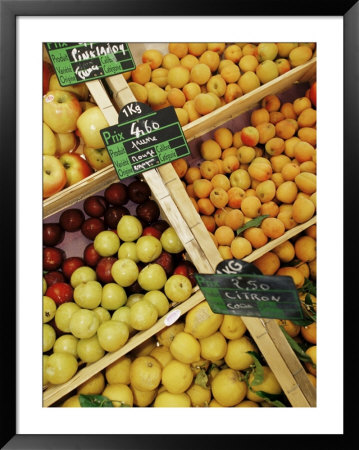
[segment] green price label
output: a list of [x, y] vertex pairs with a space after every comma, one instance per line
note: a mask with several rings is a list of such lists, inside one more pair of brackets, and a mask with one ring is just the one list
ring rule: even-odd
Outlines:
[[155, 112], [148, 105], [138, 102], [131, 102], [121, 109], [119, 116], [119, 124], [104, 129], [100, 131], [103, 140], [111, 158], [119, 179], [124, 179], [157, 167], [175, 160], [189, 155], [190, 151], [175, 111], [173, 107], [167, 107]]
[[287, 276], [269, 276], [254, 274], [242, 273], [237, 275], [225, 274], [216, 274], [212, 275], [202, 274], [194, 274], [196, 280], [203, 294], [214, 313], [232, 315], [294, 320], [303, 318], [303, 314], [301, 305], [295, 285], [292, 278]]
[[111, 76], [136, 69], [135, 63], [127, 43], [58, 43], [46, 43], [45, 45], [50, 58], [53, 64], [59, 83], [62, 87], [105, 77]]

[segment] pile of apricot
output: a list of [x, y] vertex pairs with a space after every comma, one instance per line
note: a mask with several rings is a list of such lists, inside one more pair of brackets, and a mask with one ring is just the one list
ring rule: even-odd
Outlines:
[[309, 61], [315, 55], [316, 47], [315, 43], [168, 43], [168, 53], [164, 54], [156, 48], [145, 50], [142, 55], [142, 62], [136, 66], [135, 70], [123, 74], [127, 81], [137, 101], [149, 104], [154, 111], [171, 105], [175, 108], [180, 124], [183, 126], [248, 93], [262, 85]]
[[[313, 84], [306, 92], [304, 96], [296, 98], [293, 102], [282, 102], [277, 95], [268, 95], [263, 98], [258, 108], [253, 110], [250, 115], [250, 124], [239, 130], [232, 130], [223, 126], [216, 129], [209, 138], [199, 143], [200, 160], [192, 167], [185, 158], [171, 162], [181, 180], [191, 200], [217, 247], [223, 259], [237, 258], [242, 259], [247, 256], [255, 249], [262, 247], [270, 240], [278, 238], [288, 230], [311, 219], [316, 212], [316, 109], [315, 100], [312, 94], [316, 85]], [[241, 227], [259, 216], [266, 216], [261, 222], [237, 234]]]

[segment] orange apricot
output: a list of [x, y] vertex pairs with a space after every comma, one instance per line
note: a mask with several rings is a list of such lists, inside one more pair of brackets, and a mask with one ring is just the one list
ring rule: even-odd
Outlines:
[[277, 218], [275, 218], [270, 217], [264, 219], [261, 224], [261, 228], [266, 236], [272, 239], [275, 239], [281, 236], [285, 233], [285, 228], [283, 223]]

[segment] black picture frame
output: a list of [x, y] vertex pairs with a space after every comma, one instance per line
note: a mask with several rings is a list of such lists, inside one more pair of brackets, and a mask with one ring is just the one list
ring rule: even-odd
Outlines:
[[[344, 443], [344, 438], [351, 439], [355, 415], [347, 418], [344, 435], [321, 435], [308, 437], [304, 435], [290, 435], [282, 445], [275, 435], [240, 435], [240, 442], [237, 435], [188, 435], [17, 435], [16, 430], [16, 300], [16, 261], [17, 247], [16, 222], [17, 218], [16, 199], [16, 17], [24, 16], [183, 16], [185, 11], [190, 11], [192, 16], [220, 16], [217, 5], [209, 2], [205, 5], [187, 0], [181, 1], [181, 9], [176, 15], [172, 1], [120, 0], [80, 0], [76, 2], [64, 0], [0, 0], [0, 138], [1, 147], [0, 156], [0, 187], [4, 217], [1, 221], [1, 252], [3, 264], [1, 275], [5, 288], [3, 292], [3, 315], [6, 319], [1, 326], [2, 344], [3, 379], [1, 401], [2, 416], [1, 425], [1, 448], [12, 449], [61, 449], [65, 448], [104, 449], [143, 449], [212, 448], [233, 445], [255, 445], [276, 438], [276, 447], [301, 446], [330, 436], [330, 443], [337, 448]], [[358, 164], [359, 120], [358, 108], [359, 98], [359, 30], [359, 4], [355, 1], [328, 2], [324, 1], [285, 2], [281, 1], [242, 2], [227, 0], [225, 10], [239, 16], [342, 16], [344, 21], [344, 89], [343, 93], [344, 107], [344, 208], [346, 212], [344, 219], [344, 236], [351, 237], [344, 244], [344, 257], [356, 250], [358, 241], [356, 222], [356, 199], [353, 193], [353, 181], [357, 179]], [[355, 383], [353, 368], [356, 358], [351, 349], [356, 328], [355, 298], [349, 297], [352, 280], [356, 278], [356, 264], [351, 263], [344, 272], [343, 284], [347, 298], [344, 315], [346, 323], [346, 345], [344, 349], [344, 357], [347, 363], [346, 379], [347, 393]], [[347, 399], [346, 406], [354, 398]]]

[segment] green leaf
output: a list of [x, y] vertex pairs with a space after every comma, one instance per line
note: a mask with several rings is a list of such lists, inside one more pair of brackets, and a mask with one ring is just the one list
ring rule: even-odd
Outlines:
[[249, 221], [243, 226], [236, 231], [237, 236], [247, 229], [253, 227], [259, 227], [264, 219], [270, 216], [268, 215], [263, 215]]
[[81, 407], [113, 407], [113, 404], [111, 400], [106, 397], [102, 395], [89, 395], [81, 394], [80, 393], [79, 400]]
[[312, 294], [312, 295], [316, 296], [316, 285], [310, 280], [306, 278], [305, 277], [305, 281], [302, 287], [298, 289], [299, 292], [303, 292]]
[[205, 370], [201, 369], [195, 378], [195, 384], [207, 389], [208, 387], [208, 377]]
[[287, 340], [291, 347], [297, 355], [299, 359], [303, 361], [312, 363], [313, 364], [311, 357], [307, 354], [305, 352], [297, 342], [287, 333], [282, 325], [280, 325], [280, 327]]
[[247, 351], [246, 353], [250, 354], [252, 357], [254, 361], [255, 366], [254, 373], [254, 378], [250, 386], [254, 386], [259, 385], [264, 382], [264, 374], [263, 367], [259, 360], [257, 353], [252, 351]]
[[270, 394], [263, 391], [257, 391], [253, 390], [250, 386], [250, 390], [254, 393], [268, 402], [274, 406], [279, 407], [286, 407], [285, 404], [280, 401], [280, 398], [282, 398], [282, 396], [281, 394], [277, 395], [273, 394]]

